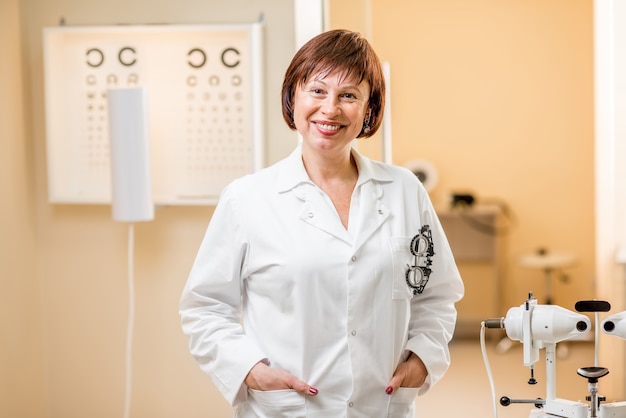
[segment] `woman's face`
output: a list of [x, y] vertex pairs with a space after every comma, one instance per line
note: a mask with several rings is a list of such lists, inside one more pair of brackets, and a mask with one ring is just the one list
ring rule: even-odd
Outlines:
[[295, 126], [303, 138], [303, 146], [312, 148], [320, 152], [342, 151], [349, 147], [351, 142], [361, 131], [367, 115], [367, 109], [370, 90], [369, 84], [365, 81], [358, 84], [352, 79], [345, 79], [342, 73], [335, 71], [322, 78], [319, 74], [312, 77], [304, 83], [300, 84], [296, 89], [294, 97], [294, 110], [293, 114]]

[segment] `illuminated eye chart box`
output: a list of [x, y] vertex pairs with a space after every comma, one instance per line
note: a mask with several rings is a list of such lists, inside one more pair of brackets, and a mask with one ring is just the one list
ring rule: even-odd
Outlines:
[[239, 25], [173, 25], [58, 27], [44, 29], [44, 70], [49, 201], [53, 203], [82, 204], [106, 204], [111, 202], [111, 181], [107, 105], [107, 91], [112, 88], [143, 87], [146, 91], [152, 186], [155, 205], [195, 205], [214, 204], [224, 186], [237, 177], [256, 171], [263, 166], [262, 61], [262, 23]]

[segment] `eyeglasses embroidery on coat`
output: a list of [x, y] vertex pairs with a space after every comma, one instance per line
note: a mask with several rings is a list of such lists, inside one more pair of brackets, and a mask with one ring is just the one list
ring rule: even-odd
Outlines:
[[421, 294], [426, 286], [433, 269], [429, 268], [433, 264], [434, 248], [432, 237], [432, 232], [429, 225], [423, 225], [418, 234], [413, 237], [410, 244], [410, 249], [411, 253], [414, 257], [413, 265], [407, 265], [406, 280], [407, 284], [412, 290], [414, 295]]

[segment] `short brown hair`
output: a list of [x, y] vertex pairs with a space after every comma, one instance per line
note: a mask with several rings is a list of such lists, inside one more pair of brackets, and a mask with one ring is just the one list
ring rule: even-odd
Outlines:
[[303, 45], [294, 56], [285, 74], [282, 89], [282, 111], [283, 117], [287, 124], [292, 130], [296, 129], [293, 117], [293, 103], [295, 90], [300, 84], [305, 82], [313, 75], [320, 73], [326, 74], [338, 70], [344, 73], [346, 78], [353, 78], [359, 83], [367, 81], [370, 87], [370, 96], [368, 100], [369, 115], [369, 132], [361, 131], [356, 138], [364, 138], [372, 136], [379, 128], [382, 122], [385, 99], [385, 82], [379, 58], [367, 40], [358, 33], [346, 30], [331, 30], [316, 36]]

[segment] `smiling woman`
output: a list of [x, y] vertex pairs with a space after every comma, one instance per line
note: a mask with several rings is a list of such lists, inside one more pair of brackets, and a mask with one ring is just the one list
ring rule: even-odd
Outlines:
[[463, 285], [442, 227], [423, 186], [409, 170], [365, 158], [352, 147], [354, 139], [374, 135], [381, 123], [384, 104], [384, 81], [380, 63], [369, 43], [358, 33], [338, 29], [315, 36], [297, 52], [287, 70], [282, 89], [283, 115], [289, 127], [300, 132], [303, 140], [289, 157], [255, 174], [234, 181], [224, 191], [207, 230], [181, 298], [180, 312], [192, 355], [236, 410], [236, 417], [353, 417], [368, 416], [413, 417], [414, 397], [429, 390], [445, 373], [449, 365], [448, 345], [454, 331], [456, 316], [455, 304], [463, 295]]
[[[330, 46], [309, 42], [303, 46], [293, 59], [286, 73], [283, 83], [282, 97], [283, 105], [283, 117], [291, 129], [296, 129], [293, 117], [293, 104], [295, 92], [298, 88], [308, 84], [322, 81], [334, 72], [338, 82], [344, 83], [351, 82], [350, 87], [357, 90], [352, 93], [361, 93], [361, 100], [367, 98], [369, 110], [369, 123], [370, 133], [361, 132], [357, 137], [369, 137], [381, 126], [385, 97], [385, 83], [379, 59], [375, 52], [364, 49], [365, 56], [357, 55], [356, 51], [350, 55], [341, 55], [342, 48], [349, 47], [348, 43], [355, 40], [348, 37], [341, 38], [336, 35], [341, 32], [335, 32], [332, 36], [338, 37], [332, 50]], [[357, 88], [364, 83], [369, 87], [369, 92], [359, 92]], [[358, 37], [359, 35], [355, 33], [351, 37]], [[319, 57], [315, 60], [311, 58]]]

